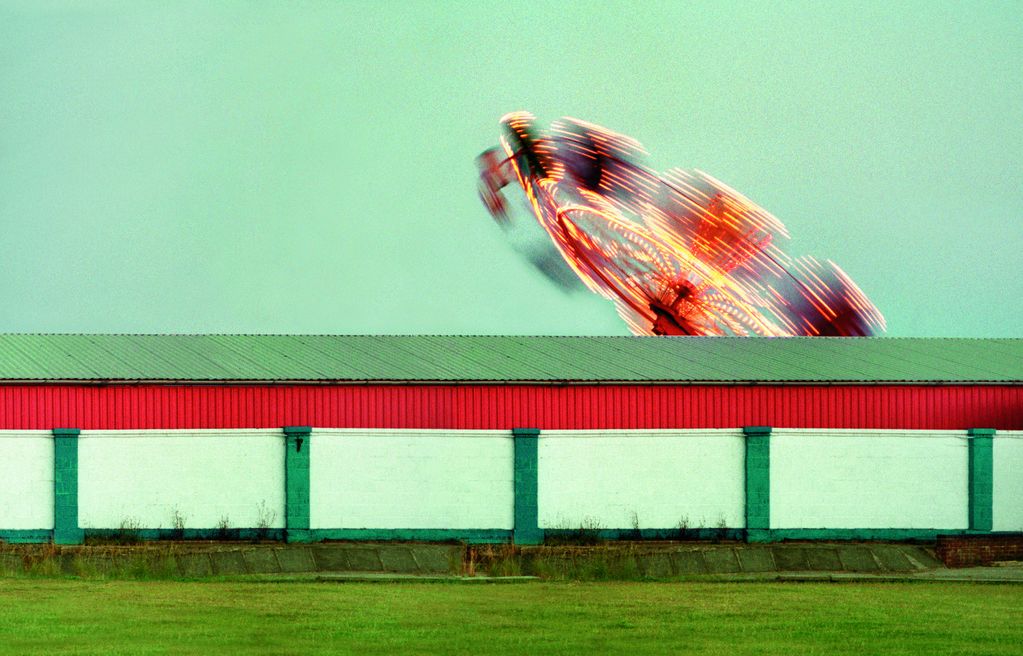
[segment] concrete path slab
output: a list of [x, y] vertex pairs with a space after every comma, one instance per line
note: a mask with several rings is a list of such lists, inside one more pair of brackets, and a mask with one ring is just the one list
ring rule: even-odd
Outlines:
[[404, 574], [389, 572], [382, 573], [360, 572], [346, 572], [329, 574], [322, 573], [315, 578], [317, 582], [341, 583], [350, 582], [380, 582], [427, 583], [431, 582], [483, 584], [494, 584], [525, 583], [539, 581], [539, 577], [529, 576], [454, 576], [418, 575]]

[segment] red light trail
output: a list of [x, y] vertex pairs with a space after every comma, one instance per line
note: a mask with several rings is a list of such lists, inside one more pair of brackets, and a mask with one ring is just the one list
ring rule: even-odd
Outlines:
[[863, 336], [885, 329], [884, 317], [848, 276], [834, 262], [786, 255], [782, 247], [789, 236], [780, 220], [728, 186], [699, 170], [672, 169], [660, 174], [644, 164], [645, 151], [637, 141], [593, 124], [567, 117], [553, 123], [548, 131], [540, 129], [531, 113], [517, 112], [503, 116], [501, 145], [479, 156], [481, 198], [497, 222], [507, 226], [511, 221], [502, 189], [516, 182], [522, 188], [537, 221], [549, 239], [549, 245], [587, 288], [613, 301], [633, 333], [643, 335]]

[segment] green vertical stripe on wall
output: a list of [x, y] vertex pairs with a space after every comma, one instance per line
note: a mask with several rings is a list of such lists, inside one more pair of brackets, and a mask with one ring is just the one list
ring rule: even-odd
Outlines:
[[78, 524], [78, 437], [81, 432], [77, 429], [60, 428], [52, 430], [54, 441], [54, 524], [53, 541], [57, 544], [81, 544], [83, 537], [83, 533]]
[[307, 542], [311, 540], [310, 525], [310, 460], [311, 426], [288, 426], [283, 428], [285, 435], [285, 533], [287, 542]]
[[993, 445], [994, 429], [973, 428], [968, 431], [969, 493], [969, 529], [977, 531], [991, 531], [993, 527]]
[[768, 540], [770, 527], [770, 443], [771, 427], [753, 426], [743, 428], [745, 438], [745, 497], [746, 501], [745, 516], [748, 541], [753, 542]]
[[538, 525], [538, 438], [540, 433], [539, 429], [517, 428], [513, 430], [514, 448], [514, 519], [513, 540], [514, 544], [540, 544], [543, 540], [543, 532]]

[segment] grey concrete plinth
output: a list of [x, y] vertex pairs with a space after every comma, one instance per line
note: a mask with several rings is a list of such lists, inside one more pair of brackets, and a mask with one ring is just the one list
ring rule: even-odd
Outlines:
[[688, 551], [679, 551], [672, 554], [672, 559], [674, 563], [677, 574], [684, 575], [706, 574], [708, 570], [707, 565], [704, 561], [704, 557], [702, 552], [694, 550]]
[[379, 551], [379, 556], [383, 571], [390, 572], [415, 574], [419, 572], [419, 567], [409, 548], [402, 546], [395, 546], [393, 547], [382, 547]]
[[917, 545], [901, 545], [902, 551], [917, 569], [922, 569], [943, 568], [944, 564], [938, 559], [932, 551]]
[[276, 554], [277, 560], [280, 566], [280, 572], [311, 572], [317, 570], [310, 549], [305, 547], [284, 547], [277, 549]]
[[176, 559], [182, 576], [190, 578], [197, 577], [206, 577], [213, 574], [213, 570], [209, 553], [188, 553], [184, 554], [179, 554]]
[[912, 564], [897, 546], [880, 545], [872, 547], [871, 550], [875, 558], [880, 564], [883, 569], [887, 571], [911, 571], [916, 569]]
[[[758, 545], [739, 543], [684, 543], [636, 541], [593, 545], [523, 546], [502, 545], [479, 552], [458, 544], [381, 542], [338, 542], [311, 544], [183, 543], [150, 543], [135, 545], [82, 545], [54, 547], [50, 545], [0, 545], [0, 574], [16, 575], [27, 571], [48, 575], [137, 577], [280, 576], [353, 573], [422, 577], [447, 577], [468, 574], [532, 574], [551, 579], [664, 579], [673, 577], [718, 580], [899, 580], [940, 578], [945, 570], [928, 545], [872, 542], [799, 542]], [[992, 580], [1008, 578], [1001, 574]]]
[[842, 566], [842, 570], [856, 572], [872, 572], [880, 569], [869, 548], [865, 546], [848, 546], [838, 548], [838, 553]]
[[373, 547], [359, 547], [346, 549], [349, 565], [348, 570], [353, 571], [383, 571], [383, 565], [381, 561], [380, 552], [381, 548]]
[[213, 570], [216, 575], [235, 575], [248, 573], [245, 561], [241, 552], [237, 550], [230, 550], [228, 551], [215, 551], [210, 553], [210, 558]]
[[455, 545], [441, 545], [413, 544], [409, 546], [410, 552], [418, 567], [419, 571], [425, 574], [440, 574], [460, 571], [462, 558], [464, 551], [462, 547]]
[[813, 571], [840, 571], [842, 566], [837, 549], [824, 547], [814, 547], [806, 549], [806, 556], [808, 568]]
[[309, 549], [315, 564], [316, 571], [347, 571], [351, 569], [348, 556], [348, 550], [334, 546], [319, 546]]
[[735, 573], [740, 571], [739, 563], [735, 552], [732, 548], [722, 547], [709, 548], [703, 552], [703, 557], [708, 573]]
[[742, 572], [761, 572], [774, 571], [776, 567], [771, 550], [766, 548], [746, 548], [742, 549], [738, 549], [737, 554]]
[[671, 559], [669, 555], [665, 553], [655, 553], [642, 555], [637, 557], [637, 562], [644, 577], [651, 578], [667, 578], [674, 575]]
[[771, 548], [778, 571], [805, 571], [810, 569], [807, 560], [806, 553], [806, 549], [796, 547], [782, 546], [772, 546]]
[[5, 575], [23, 572], [24, 568], [23, 558], [19, 555], [15, 554], [0, 554], [0, 575]]
[[253, 548], [251, 549], [244, 549], [240, 552], [245, 563], [246, 569], [249, 573], [276, 573], [281, 571], [276, 555], [276, 549], [268, 548]]

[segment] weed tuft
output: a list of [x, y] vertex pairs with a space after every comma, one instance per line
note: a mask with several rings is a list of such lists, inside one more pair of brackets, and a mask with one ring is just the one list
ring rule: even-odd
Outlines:
[[122, 520], [119, 527], [113, 531], [105, 531], [98, 535], [94, 534], [85, 536], [84, 544], [89, 545], [132, 545], [141, 544], [143, 540], [141, 533], [142, 528], [139, 520], [135, 518], [130, 517]]
[[683, 514], [676, 526], [676, 537], [680, 540], [686, 540], [691, 538], [692, 536], [690, 532], [690, 523], [687, 515]]
[[221, 540], [228, 540], [230, 537], [230, 521], [228, 515], [223, 515], [218, 522], [216, 528], [216, 539]]
[[599, 545], [605, 543], [600, 534], [603, 527], [596, 519], [587, 516], [577, 529], [555, 528], [545, 533], [544, 544], [555, 546], [564, 546], [568, 545], [587, 546]]
[[269, 539], [270, 531], [271, 527], [276, 519], [277, 515], [276, 511], [268, 507], [265, 500], [261, 500], [257, 509], [257, 516], [256, 529], [253, 541], [263, 541]]
[[462, 564], [463, 575], [474, 576], [481, 573], [487, 576], [517, 576], [522, 574], [521, 557], [520, 549], [514, 545], [508, 544], [482, 544], [468, 546]]
[[171, 538], [177, 540], [183, 540], [186, 521], [186, 517], [180, 511], [176, 506], [172, 511], [171, 520]]
[[631, 528], [623, 537], [632, 540], [642, 540], [642, 533], [640, 527], [640, 523], [637, 511], [633, 510], [630, 517], [630, 524]]

